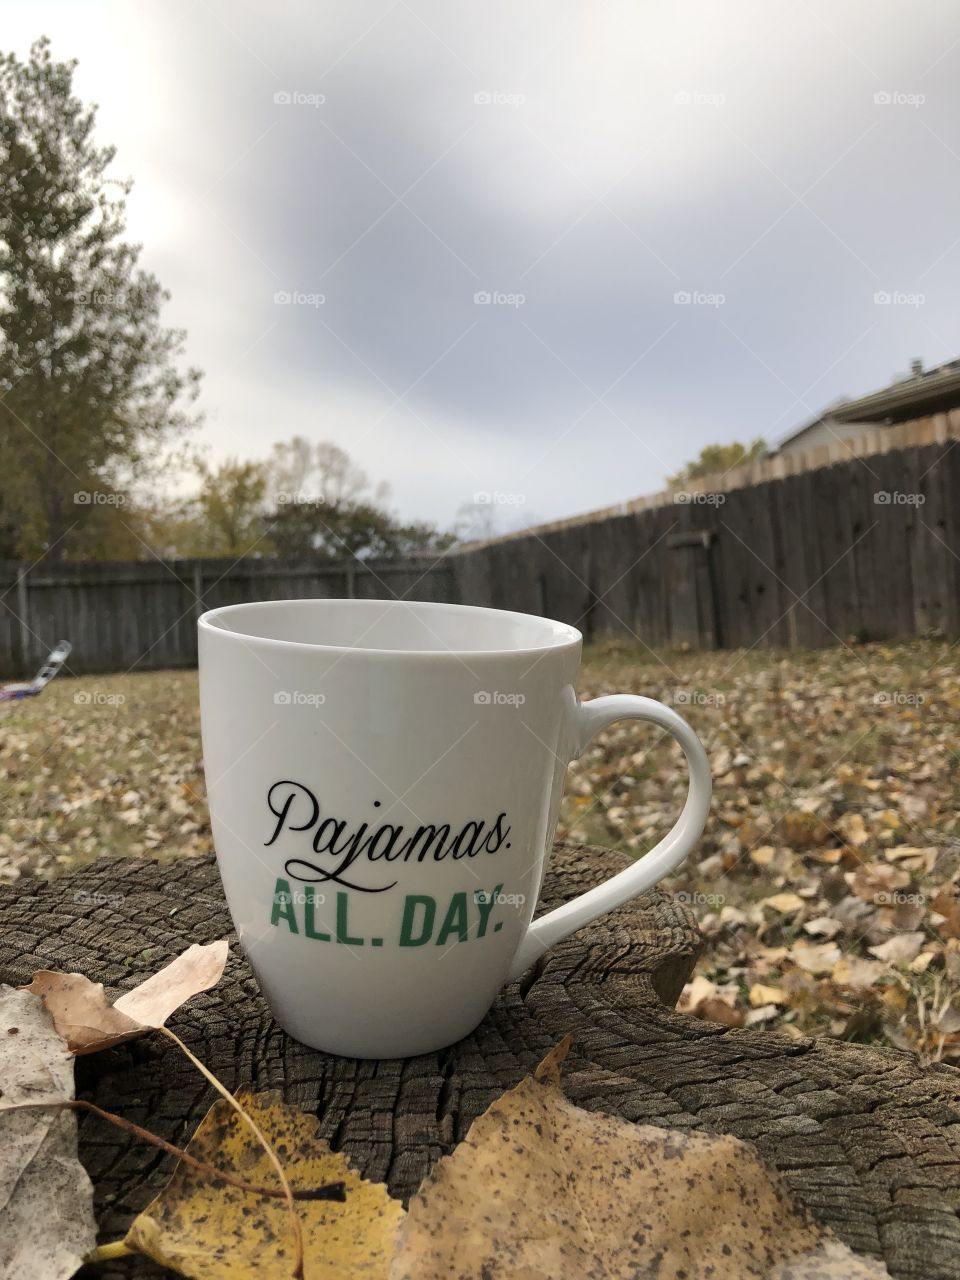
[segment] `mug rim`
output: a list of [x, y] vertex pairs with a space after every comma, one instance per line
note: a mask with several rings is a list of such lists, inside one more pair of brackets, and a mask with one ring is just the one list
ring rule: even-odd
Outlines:
[[[573, 648], [582, 644], [583, 634], [570, 624], [553, 619], [517, 611], [465, 604], [403, 599], [358, 599], [347, 597], [298, 597], [296, 598], [248, 601], [219, 606], [201, 613], [197, 621], [198, 632], [231, 638], [247, 645], [254, 643], [274, 650], [304, 653], [352, 654], [394, 658], [465, 659], [501, 658], [514, 655], [541, 655]], [[410, 608], [430, 614], [470, 614], [496, 618], [520, 620], [545, 632], [543, 643], [526, 645], [505, 644], [479, 649], [449, 645], [441, 649], [381, 648], [361, 643], [349, 645], [281, 639], [221, 625], [220, 619], [227, 620], [250, 609], [322, 607], [326, 605], [346, 606], [350, 610], [364, 612], [380, 608], [386, 611]]]

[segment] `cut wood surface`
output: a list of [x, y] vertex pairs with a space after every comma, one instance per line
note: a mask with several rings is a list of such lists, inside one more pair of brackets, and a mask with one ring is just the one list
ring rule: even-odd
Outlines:
[[[368, 1177], [385, 1181], [392, 1195], [408, 1198], [440, 1155], [450, 1151], [494, 1098], [528, 1074], [550, 1047], [571, 1030], [576, 1039], [564, 1073], [565, 1092], [574, 1103], [643, 1123], [727, 1133], [752, 1141], [810, 1211], [856, 1250], [884, 1258], [892, 1276], [936, 1280], [960, 1277], [960, 1072], [950, 1067], [921, 1067], [910, 1054], [819, 1039], [796, 1040], [771, 1032], [729, 1029], [675, 1013], [673, 1006], [697, 958], [701, 940], [689, 910], [657, 890], [587, 928], [552, 951], [523, 978], [506, 989], [475, 1033], [448, 1050], [404, 1061], [362, 1062], [319, 1054], [287, 1038], [273, 1022], [248, 967], [235, 944], [220, 986], [191, 1000], [169, 1024], [230, 1088], [280, 1089], [286, 1099], [320, 1116], [324, 1135]], [[106, 858], [50, 883], [26, 879], [0, 890], [0, 980], [22, 984], [39, 968], [77, 970], [120, 994], [190, 945], [230, 934], [230, 924], [213, 858], [152, 862]], [[77, 1060], [77, 1094], [120, 1114], [184, 1146], [214, 1098], [210, 1089], [173, 1045], [156, 1036]], [[96, 1187], [101, 1239], [117, 1239], [169, 1176], [172, 1161], [93, 1117], [80, 1119], [80, 1153]], [[557, 905], [622, 869], [623, 855], [593, 847], [557, 844], [546, 880], [541, 910]], [[150, 1263], [128, 1259], [90, 1269], [91, 1277], [163, 1275]]]

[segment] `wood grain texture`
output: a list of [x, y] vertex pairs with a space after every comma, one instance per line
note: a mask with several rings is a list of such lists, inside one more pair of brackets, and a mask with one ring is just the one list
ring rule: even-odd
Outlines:
[[[728, 1133], [753, 1141], [811, 1211], [856, 1250], [884, 1257], [893, 1276], [911, 1280], [960, 1278], [960, 1072], [948, 1067], [921, 1068], [911, 1055], [818, 1039], [793, 1040], [775, 1033], [733, 1030], [680, 1015], [671, 1008], [699, 953], [700, 938], [687, 908], [657, 891], [577, 934], [506, 990], [476, 1032], [448, 1050], [404, 1061], [363, 1062], [329, 1057], [291, 1042], [273, 1023], [245, 962], [234, 947], [221, 986], [194, 999], [170, 1024], [229, 1087], [279, 1088], [286, 1099], [319, 1115], [324, 1135], [370, 1178], [385, 1180], [393, 1195], [408, 1198], [437, 1158], [460, 1140], [473, 1120], [499, 1093], [517, 1083], [568, 1030], [577, 1036], [563, 1079], [573, 1102], [639, 1122]], [[157, 863], [107, 858], [50, 884], [26, 880], [0, 891], [0, 979], [19, 984], [39, 968], [76, 969], [118, 991], [135, 985], [193, 941], [208, 942], [231, 931], [213, 859]], [[212, 1093], [173, 1046], [154, 1036], [77, 1062], [78, 1094], [184, 1145], [212, 1101]], [[115, 1239], [169, 1176], [170, 1160], [93, 1118], [81, 1117], [81, 1156], [95, 1182], [102, 1239]], [[543, 908], [552, 907], [619, 870], [625, 859], [611, 851], [558, 844], [545, 885]], [[127, 1260], [92, 1270], [99, 1278], [160, 1275], [150, 1264]]]

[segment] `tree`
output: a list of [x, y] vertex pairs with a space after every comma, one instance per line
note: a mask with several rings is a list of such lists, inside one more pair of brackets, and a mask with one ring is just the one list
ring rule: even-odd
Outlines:
[[722, 445], [709, 445], [704, 447], [696, 460], [688, 463], [676, 474], [668, 477], [667, 481], [668, 485], [675, 486], [717, 472], [722, 473], [759, 459], [766, 453], [766, 442], [761, 438], [756, 438], [748, 446], [738, 442]]
[[193, 554], [233, 556], [244, 556], [256, 550], [272, 550], [271, 545], [262, 546], [267, 533], [264, 523], [265, 502], [268, 484], [268, 468], [263, 462], [229, 459], [213, 470], [203, 463], [198, 464], [202, 484], [195, 501], [202, 549]]
[[95, 502], [75, 501], [76, 493], [114, 492], [138, 475], [166, 444], [196, 422], [190, 407], [198, 391], [199, 373], [179, 368], [184, 334], [160, 325], [161, 306], [168, 297], [154, 276], [138, 266], [140, 247], [124, 240], [126, 199], [132, 183], [106, 177], [115, 149], [94, 143], [95, 108], [84, 104], [71, 92], [75, 62], [54, 62], [47, 39], [35, 42], [25, 63], [12, 54], [0, 56], [0, 469], [3, 475], [3, 508], [16, 525], [18, 553], [61, 559], [82, 542], [76, 532], [92, 519]]
[[269, 517], [269, 537], [278, 554], [288, 558], [321, 557], [330, 560], [388, 558], [399, 558], [426, 553], [440, 553], [455, 542], [453, 534], [443, 534], [427, 523], [400, 524], [389, 512], [370, 503], [350, 502], [293, 501], [279, 505]]
[[364, 501], [381, 507], [389, 495], [389, 487], [384, 481], [374, 487], [366, 473], [346, 452], [333, 442], [322, 441], [312, 444], [301, 436], [294, 436], [291, 440], [275, 444], [268, 461], [270, 506], [278, 506], [316, 501], [331, 506], [346, 506]]

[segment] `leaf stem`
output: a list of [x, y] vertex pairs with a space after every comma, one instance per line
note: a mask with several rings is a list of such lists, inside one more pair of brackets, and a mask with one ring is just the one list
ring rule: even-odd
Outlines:
[[162, 1026], [155, 1029], [174, 1042], [207, 1080], [238, 1114], [248, 1126], [265, 1152], [277, 1173], [288, 1206], [294, 1238], [295, 1248], [294, 1280], [304, 1280], [304, 1256], [302, 1226], [295, 1204], [294, 1194], [278, 1157], [256, 1122], [217, 1078], [168, 1027]]
[[[175, 1156], [183, 1163], [204, 1175], [227, 1183], [249, 1193], [276, 1198], [287, 1198], [283, 1188], [261, 1186], [248, 1183], [235, 1175], [208, 1162], [197, 1159], [190, 1152], [171, 1143], [148, 1130], [122, 1117], [81, 1099], [51, 1104], [87, 1111], [109, 1122], [122, 1130]], [[345, 1185], [342, 1181], [326, 1184], [320, 1187], [293, 1191], [294, 1199], [312, 1201], [327, 1200], [345, 1202]]]
[[118, 1240], [98, 1246], [85, 1257], [84, 1262], [89, 1263], [96, 1263], [134, 1255], [136, 1251], [127, 1246], [124, 1241]]

